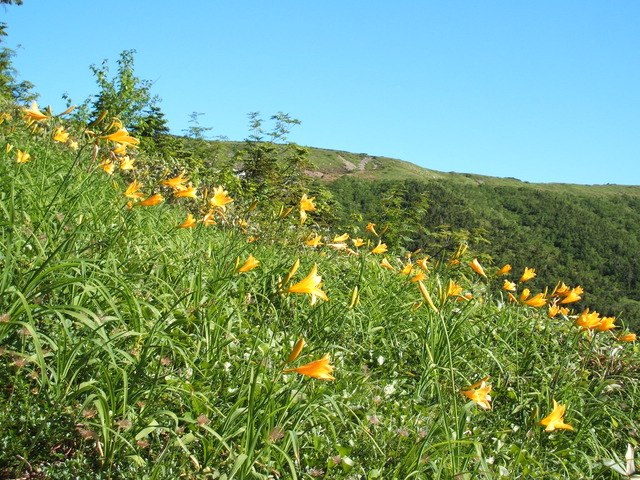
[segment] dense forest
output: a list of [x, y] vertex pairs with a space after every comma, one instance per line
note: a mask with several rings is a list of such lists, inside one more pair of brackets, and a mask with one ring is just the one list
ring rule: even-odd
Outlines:
[[618, 315], [639, 331], [640, 324], [640, 197], [623, 194], [601, 195], [584, 195], [543, 190], [529, 184], [518, 187], [478, 184], [474, 186], [447, 180], [378, 182], [343, 177], [327, 185], [338, 205], [338, 222], [347, 226], [357, 212], [369, 221], [393, 225], [393, 239], [409, 251], [423, 249], [436, 257], [441, 249], [453, 249], [461, 240], [468, 242], [477, 253], [483, 255], [485, 260], [500, 265], [510, 262], [517, 271], [536, 264], [538, 276], [532, 282], [540, 287], [562, 281], [583, 286], [586, 292], [581, 303], [583, 308], [599, 306], [605, 315]]

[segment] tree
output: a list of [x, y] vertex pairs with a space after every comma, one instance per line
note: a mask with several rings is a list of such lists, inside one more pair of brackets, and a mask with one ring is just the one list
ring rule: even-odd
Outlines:
[[189, 122], [191, 124], [188, 129], [182, 131], [190, 138], [197, 140], [205, 140], [206, 138], [205, 133], [213, 129], [210, 127], [204, 127], [200, 125], [199, 118], [201, 116], [205, 113], [196, 112], [192, 112], [189, 116], [190, 119]]
[[[0, 98], [5, 99], [10, 99], [22, 103], [35, 99], [38, 96], [32, 92], [33, 84], [27, 81], [17, 81], [16, 77], [18, 73], [13, 66], [12, 59], [15, 55], [14, 51], [6, 47], [0, 48]], [[7, 24], [0, 22], [0, 44], [3, 37], [7, 36], [6, 30]], [[0, 0], [1, 3], [8, 4], [12, 4], [11, 0]], [[15, 3], [21, 5], [21, 0]]]
[[91, 64], [90, 68], [94, 75], [100, 91], [88, 99], [84, 103], [78, 110], [76, 118], [83, 121], [100, 116], [106, 110], [111, 117], [117, 117], [126, 127], [139, 135], [149, 134], [148, 126], [150, 114], [158, 119], [159, 108], [156, 106], [160, 98], [151, 94], [152, 81], [146, 80], [140, 80], [134, 73], [134, 58], [135, 50], [124, 50], [117, 61], [118, 67], [117, 75], [110, 79], [109, 61], [105, 58], [99, 67]]
[[261, 198], [266, 198], [277, 192], [278, 196], [286, 201], [296, 201], [309, 183], [309, 178], [304, 174], [304, 170], [312, 167], [311, 163], [308, 159], [308, 150], [286, 140], [292, 126], [302, 123], [298, 120], [293, 118], [287, 113], [279, 112], [269, 118], [274, 124], [271, 131], [264, 130], [263, 121], [258, 112], [250, 112], [249, 116], [251, 133], [245, 141], [244, 148], [238, 152], [238, 159], [246, 193]]

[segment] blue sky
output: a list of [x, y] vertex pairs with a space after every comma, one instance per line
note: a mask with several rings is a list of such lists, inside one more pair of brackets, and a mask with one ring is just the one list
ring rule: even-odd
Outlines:
[[248, 112], [260, 111], [265, 119], [281, 110], [302, 121], [288, 137], [299, 144], [403, 159], [434, 170], [517, 178], [524, 181], [599, 184], [611, 183], [640, 185], [640, 3], [636, 0], [599, 1], [585, 0], [488, 1], [466, 0], [323, 0], [255, 0], [217, 1], [112, 0], [105, 2], [82, 0], [24, 0], [24, 5], [0, 8], [0, 19], [9, 25], [6, 45], [18, 51], [14, 61], [21, 78], [35, 83], [40, 103], [62, 109], [65, 91], [77, 104], [98, 90], [88, 66], [109, 58], [112, 71], [122, 50], [136, 49], [136, 76], [151, 81], [173, 133], [182, 134], [192, 112], [202, 112], [201, 125], [213, 127], [211, 134], [241, 140], [248, 135]]

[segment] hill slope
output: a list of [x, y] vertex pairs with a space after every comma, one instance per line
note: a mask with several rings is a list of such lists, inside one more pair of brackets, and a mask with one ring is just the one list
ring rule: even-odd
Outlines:
[[442, 172], [425, 168], [403, 160], [393, 158], [369, 155], [365, 153], [356, 153], [327, 149], [308, 147], [309, 151], [309, 157], [316, 167], [313, 171], [309, 171], [310, 176], [317, 178], [324, 182], [330, 182], [345, 176], [370, 180], [416, 180], [420, 181], [439, 180], [447, 180], [466, 185], [480, 185], [522, 187], [529, 187], [542, 190], [571, 193], [590, 194], [619, 194], [640, 195], [640, 186], [616, 185], [612, 184], [602, 185], [583, 185], [564, 183], [534, 183], [524, 182], [514, 178], [505, 178], [466, 173]]

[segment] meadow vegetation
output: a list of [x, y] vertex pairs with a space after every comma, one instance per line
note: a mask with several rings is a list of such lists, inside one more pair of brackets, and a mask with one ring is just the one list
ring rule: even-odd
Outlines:
[[299, 147], [248, 141], [243, 157], [270, 166], [273, 175], [256, 180], [220, 169], [218, 175], [137, 152], [140, 141], [116, 118], [104, 113], [85, 125], [32, 103], [26, 108], [7, 101], [2, 106], [0, 169], [0, 381], [2, 385], [0, 472], [6, 478], [312, 478], [615, 479], [631, 477], [638, 438], [640, 365], [635, 337], [619, 319], [574, 307], [585, 292], [578, 284], [535, 286], [535, 263], [522, 268], [483, 265], [463, 237], [455, 247], [413, 253], [398, 247], [394, 227], [364, 219], [339, 230], [323, 220], [330, 208], [296, 182], [287, 183], [280, 197], [267, 189], [281, 181]]

